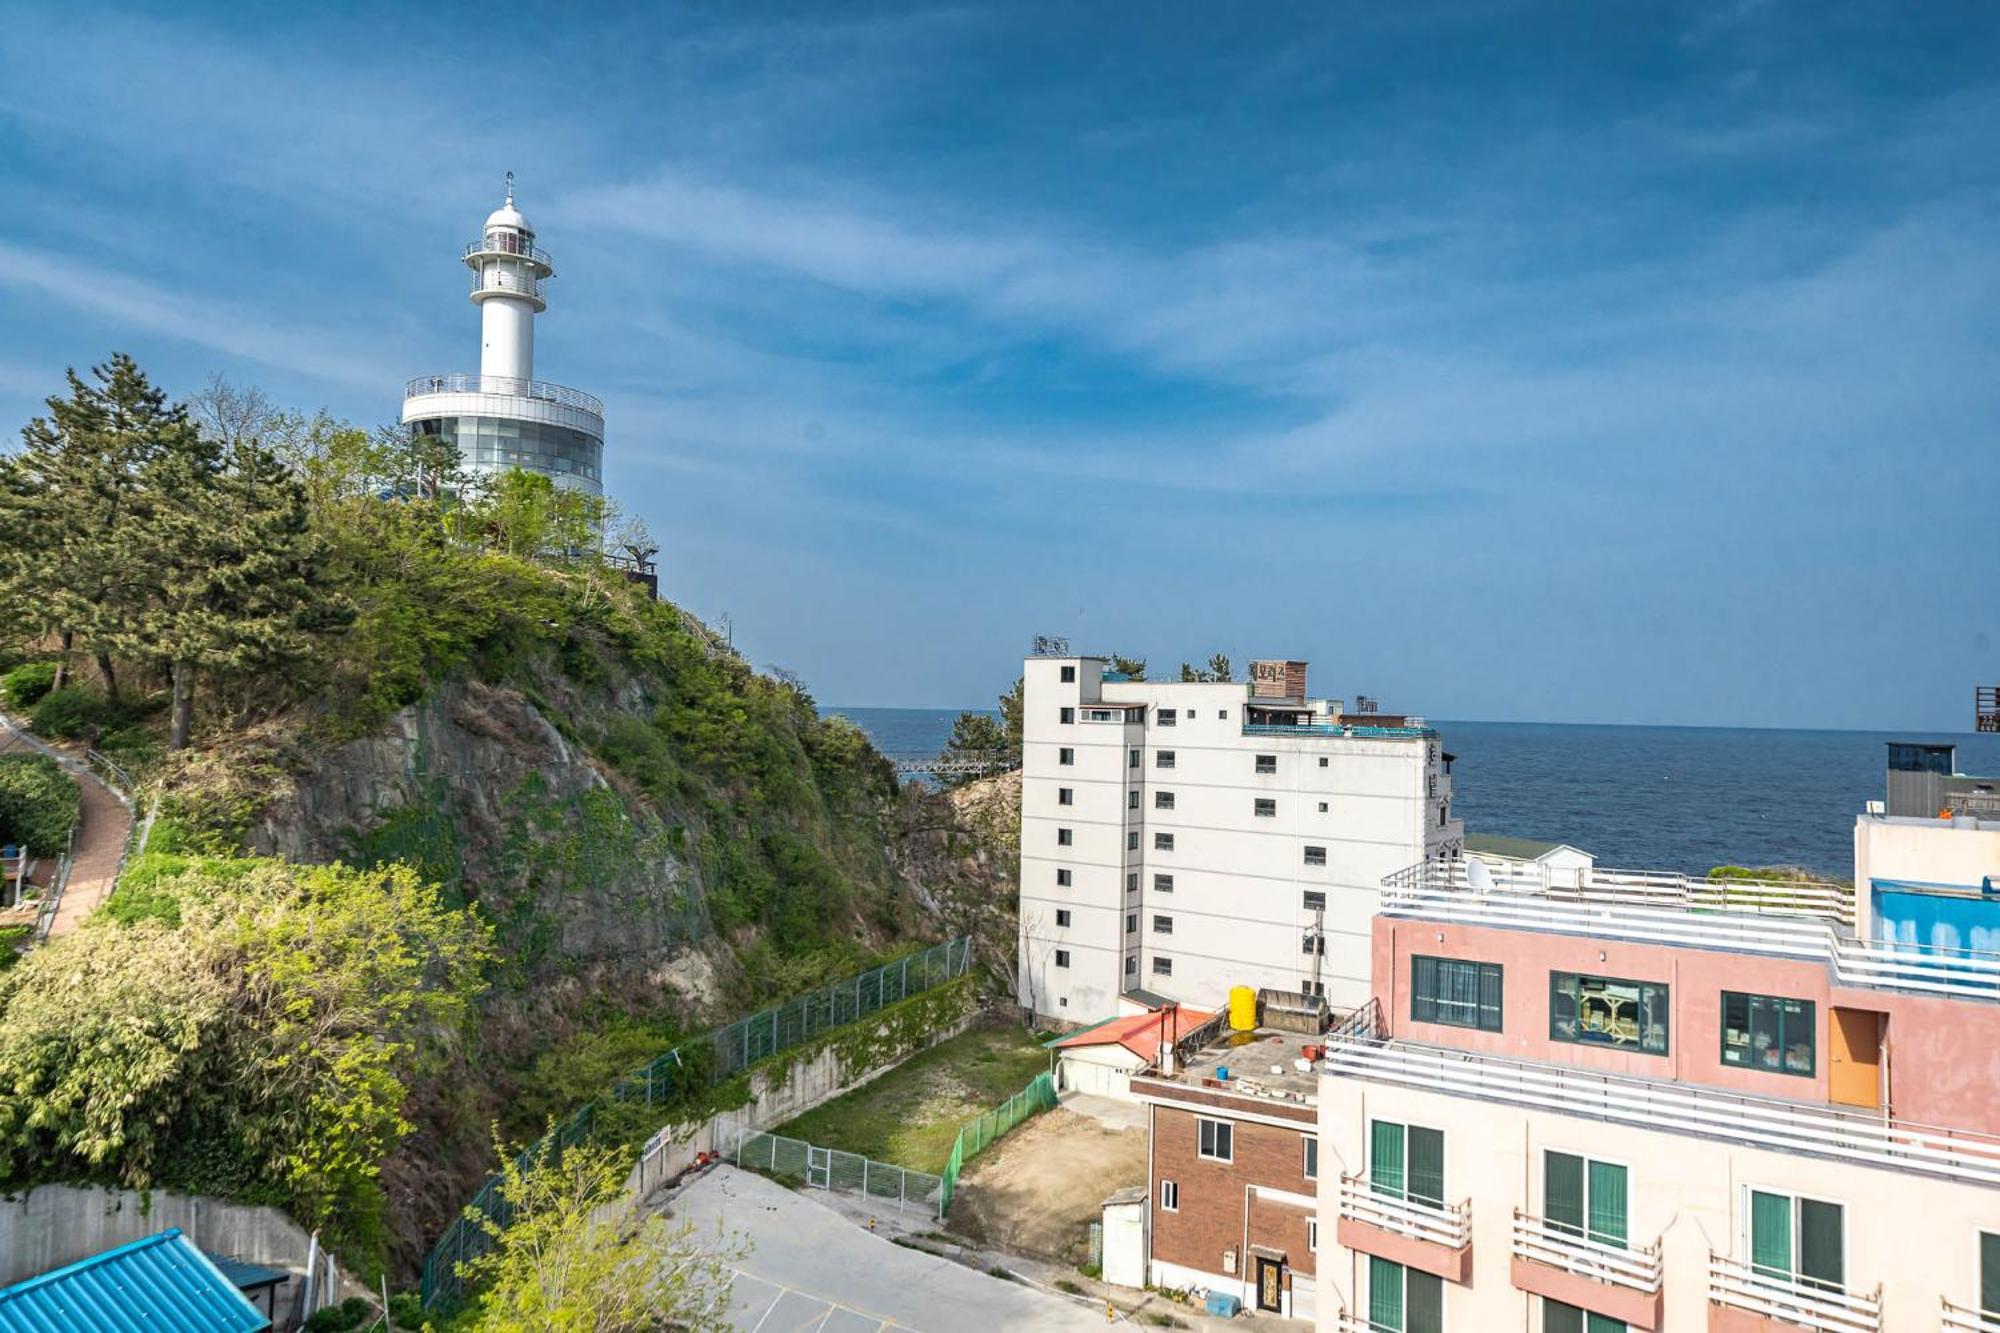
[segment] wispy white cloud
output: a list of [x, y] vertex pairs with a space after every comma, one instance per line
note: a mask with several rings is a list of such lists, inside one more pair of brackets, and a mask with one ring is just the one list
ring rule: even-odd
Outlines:
[[349, 352], [346, 338], [326, 329], [316, 329], [281, 311], [276, 318], [255, 309], [163, 287], [144, 278], [0, 240], [0, 287], [37, 293], [128, 330], [138, 330], [198, 345], [229, 356], [358, 387], [379, 387], [396, 382], [396, 372], [386, 361]]

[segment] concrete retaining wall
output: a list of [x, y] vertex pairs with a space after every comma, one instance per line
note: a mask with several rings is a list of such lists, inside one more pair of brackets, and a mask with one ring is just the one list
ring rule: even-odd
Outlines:
[[[758, 1071], [752, 1075], [752, 1100], [745, 1106], [721, 1113], [695, 1125], [666, 1127], [650, 1141], [627, 1182], [627, 1190], [643, 1198], [689, 1169], [701, 1153], [720, 1151], [727, 1132], [739, 1128], [769, 1130], [891, 1071], [914, 1055], [968, 1030], [979, 1020], [982, 1011], [969, 1003], [966, 1013], [929, 1033], [926, 1039], [893, 1058], [863, 1069], [848, 1069], [837, 1046], [809, 1053], [787, 1065]], [[886, 1035], [886, 1023], [875, 1030]]]
[[[282, 1313], [296, 1306], [298, 1280], [305, 1272], [311, 1244], [311, 1235], [278, 1209], [160, 1191], [148, 1194], [108, 1188], [43, 1185], [22, 1194], [0, 1198], [0, 1285], [7, 1285], [168, 1229], [178, 1228], [203, 1250], [289, 1271], [296, 1276], [277, 1291], [276, 1309]], [[339, 1296], [362, 1291], [343, 1275]]]

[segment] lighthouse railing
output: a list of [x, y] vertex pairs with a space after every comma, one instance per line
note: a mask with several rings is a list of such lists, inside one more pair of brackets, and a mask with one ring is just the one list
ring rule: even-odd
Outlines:
[[548, 382], [501, 376], [462, 373], [420, 376], [406, 382], [405, 399], [444, 393], [467, 393], [500, 395], [543, 400], [581, 409], [601, 417], [603, 413], [603, 402], [595, 396], [574, 388]]

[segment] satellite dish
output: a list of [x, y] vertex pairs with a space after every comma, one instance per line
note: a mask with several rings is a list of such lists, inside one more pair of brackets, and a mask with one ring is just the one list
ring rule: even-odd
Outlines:
[[1478, 857], [1471, 857], [1466, 860], [1466, 875], [1469, 886], [1474, 892], [1482, 894], [1492, 892], [1494, 885], [1492, 875], [1486, 863]]

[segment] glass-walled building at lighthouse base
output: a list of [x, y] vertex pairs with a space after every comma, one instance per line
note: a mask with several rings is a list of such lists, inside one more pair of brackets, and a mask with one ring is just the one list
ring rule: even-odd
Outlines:
[[529, 381], [496, 381], [496, 377], [462, 375], [421, 377], [407, 385], [403, 419], [412, 435], [456, 443], [464, 471], [474, 478], [500, 475], [515, 467], [547, 475], [558, 485], [602, 495], [603, 421], [600, 407], [592, 396], [561, 386]]

